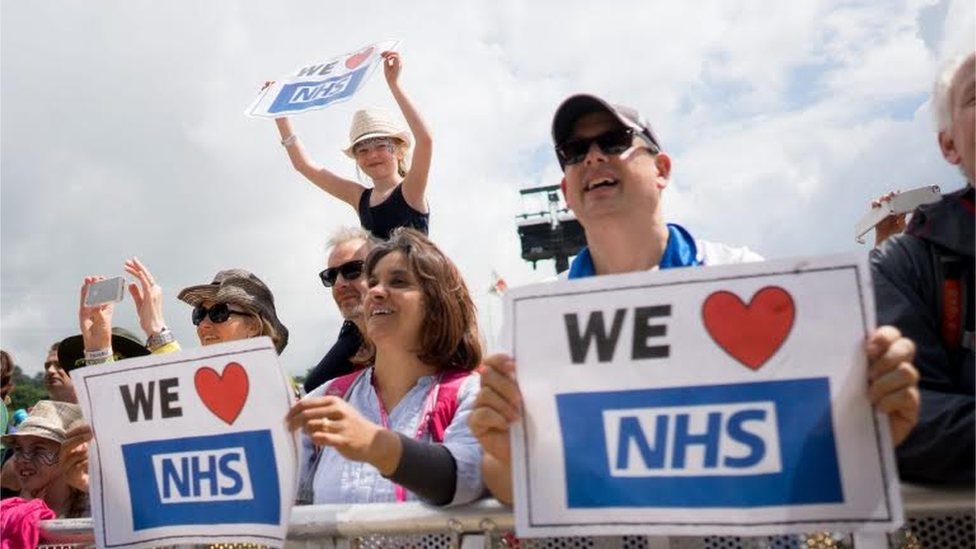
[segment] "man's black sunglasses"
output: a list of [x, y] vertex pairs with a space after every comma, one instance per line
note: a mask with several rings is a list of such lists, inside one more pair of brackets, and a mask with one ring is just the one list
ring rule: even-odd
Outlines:
[[636, 134], [647, 141], [651, 152], [657, 154], [660, 147], [643, 133], [637, 133], [633, 128], [623, 128], [605, 132], [590, 138], [570, 139], [556, 146], [556, 152], [562, 167], [579, 163], [585, 159], [593, 142], [597, 145], [604, 154], [613, 155], [621, 154], [633, 145], [633, 138]]
[[351, 281], [360, 277], [364, 270], [365, 261], [361, 260], [355, 260], [343, 264], [337, 267], [328, 268], [320, 272], [319, 276], [324, 286], [331, 287], [335, 284], [340, 273], [346, 281]]
[[200, 305], [195, 306], [192, 312], [191, 320], [194, 326], [198, 326], [204, 319], [209, 317], [210, 321], [215, 324], [219, 324], [227, 321], [231, 315], [238, 315], [249, 316], [249, 313], [233, 310], [225, 303], [219, 303], [210, 307], [209, 309]]

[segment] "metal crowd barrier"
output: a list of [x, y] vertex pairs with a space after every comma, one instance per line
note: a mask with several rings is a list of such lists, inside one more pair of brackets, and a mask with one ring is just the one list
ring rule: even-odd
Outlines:
[[[418, 503], [298, 506], [293, 509], [285, 549], [319, 549], [334, 548], [365, 549], [395, 547], [426, 549], [459, 549], [505, 547], [524, 549], [797, 549], [857, 548], [850, 535], [826, 532], [795, 536], [740, 537], [734, 536], [650, 538], [641, 536], [516, 539], [512, 534], [514, 520], [510, 509], [492, 499], [462, 507], [437, 510]], [[906, 526], [888, 537], [888, 546], [893, 549], [973, 549], [976, 545], [974, 526], [976, 492], [972, 489], [936, 490], [903, 484]], [[41, 522], [41, 548], [92, 546], [94, 542], [91, 519], [72, 519]], [[243, 545], [215, 544], [212, 549], [244, 549]]]

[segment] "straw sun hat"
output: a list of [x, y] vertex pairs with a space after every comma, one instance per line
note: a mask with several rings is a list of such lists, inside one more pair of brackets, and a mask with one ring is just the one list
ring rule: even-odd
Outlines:
[[3, 436], [2, 438], [4, 445], [8, 445], [17, 437], [30, 435], [50, 440], [59, 444], [63, 443], [66, 438], [66, 432], [82, 419], [81, 407], [77, 404], [47, 400], [41, 400], [36, 403], [28, 416], [20, 425], [16, 433]]
[[375, 137], [391, 137], [401, 140], [408, 150], [412, 144], [411, 134], [400, 125], [393, 113], [385, 109], [376, 107], [369, 107], [357, 111], [354, 115], [349, 135], [350, 143], [348, 147], [344, 149], [344, 153], [351, 158], [355, 159], [354, 148], [358, 142]]

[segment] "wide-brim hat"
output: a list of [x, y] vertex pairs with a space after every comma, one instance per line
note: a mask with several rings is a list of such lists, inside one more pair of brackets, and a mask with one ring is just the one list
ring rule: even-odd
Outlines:
[[399, 122], [393, 113], [386, 109], [375, 107], [370, 107], [356, 111], [354, 115], [349, 135], [350, 143], [343, 151], [348, 157], [355, 159], [354, 149], [356, 144], [367, 139], [378, 137], [391, 137], [401, 140], [408, 150], [412, 145], [412, 135]]
[[48, 400], [40, 400], [34, 406], [26, 419], [20, 424], [16, 433], [2, 436], [2, 441], [5, 446], [9, 445], [15, 437], [30, 435], [46, 439], [62, 444], [66, 438], [66, 432], [83, 419], [82, 413], [79, 405], [71, 403]]
[[[115, 361], [149, 355], [150, 351], [145, 347], [144, 343], [137, 335], [130, 331], [119, 327], [113, 327], [112, 332], [111, 343], [113, 355]], [[78, 334], [65, 339], [58, 344], [57, 354], [60, 367], [67, 372], [86, 365], [84, 353], [84, 343], [82, 335]]]
[[280, 321], [277, 316], [272, 292], [257, 276], [243, 269], [231, 269], [218, 272], [210, 284], [191, 286], [181, 290], [177, 298], [195, 307], [208, 299], [216, 303], [235, 304], [252, 313], [259, 315], [273, 326], [278, 336], [275, 346], [279, 355], [288, 343], [288, 330]]

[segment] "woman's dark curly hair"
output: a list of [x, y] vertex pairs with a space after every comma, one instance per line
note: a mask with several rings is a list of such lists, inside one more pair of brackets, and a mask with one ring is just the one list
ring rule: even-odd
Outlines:
[[366, 259], [366, 276], [370, 278], [380, 260], [391, 253], [399, 252], [416, 278], [424, 296], [424, 315], [420, 337], [416, 351], [417, 357], [426, 364], [435, 365], [441, 370], [455, 369], [472, 370], [479, 366], [482, 356], [482, 348], [475, 307], [467, 287], [458, 269], [448, 257], [423, 234], [413, 229], [402, 228], [395, 231], [389, 240], [374, 247]]

